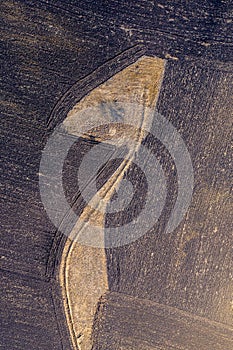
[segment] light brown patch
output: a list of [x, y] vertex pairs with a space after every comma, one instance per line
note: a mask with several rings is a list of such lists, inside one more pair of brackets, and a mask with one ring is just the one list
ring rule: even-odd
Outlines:
[[[83, 230], [90, 229], [90, 225], [93, 221], [98, 222], [98, 227], [100, 238], [104, 240], [104, 222], [105, 216], [98, 211], [101, 205], [102, 212], [106, 207], [107, 203], [123, 176], [133, 158], [135, 150], [139, 145], [144, 134], [143, 129], [149, 130], [153, 117], [150, 111], [155, 109], [156, 104], [165, 66], [165, 61], [158, 58], [143, 57], [133, 64], [120, 72], [91, 92], [85, 97], [72, 109], [63, 123], [68, 133], [79, 135], [83, 125], [86, 128], [91, 127], [91, 121], [86, 119], [85, 114], [77, 121], [77, 114], [89, 107], [94, 107], [106, 103], [118, 102], [125, 103], [133, 103], [142, 108], [137, 107], [133, 116], [133, 125], [135, 125], [137, 135], [134, 135], [136, 142], [133, 147], [129, 150], [129, 154], [126, 160], [122, 162], [120, 166], [101, 189], [98, 193], [103, 199], [100, 204], [94, 196], [81, 215], [71, 234], [73, 238]], [[60, 279], [63, 291], [66, 312], [68, 323], [73, 340], [74, 348], [85, 350], [91, 349], [92, 345], [91, 335], [93, 322], [98, 302], [100, 298], [108, 289], [107, 266], [106, 262], [105, 249], [82, 246], [77, 242], [68, 240], [63, 253], [62, 262], [60, 272]], [[111, 110], [107, 109], [104, 115], [94, 116], [101, 123], [112, 121]], [[123, 122], [127, 125], [127, 115]], [[126, 133], [124, 137], [133, 138]], [[94, 135], [101, 139], [102, 135]], [[88, 139], [89, 135], [83, 135]], [[114, 129], [111, 134], [114, 135]]]

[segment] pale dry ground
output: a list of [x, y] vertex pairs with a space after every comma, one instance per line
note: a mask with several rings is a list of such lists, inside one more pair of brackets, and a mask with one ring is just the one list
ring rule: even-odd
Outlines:
[[[92, 230], [91, 221], [99, 223], [95, 228], [98, 240], [102, 240], [104, 246], [104, 222], [105, 218], [103, 213], [108, 202], [119, 183], [133, 158], [134, 153], [144, 135], [143, 130], [150, 130], [153, 114], [157, 101], [166, 62], [160, 58], [142, 57], [135, 63], [120, 72], [85, 96], [69, 113], [63, 124], [68, 134], [80, 135], [84, 129], [91, 129], [93, 125], [113, 122], [112, 110], [108, 106], [115, 102], [119, 103], [123, 106], [134, 104], [135, 108], [132, 114], [124, 113], [122, 124], [134, 124], [136, 130], [134, 136], [131, 129], [128, 134], [124, 131], [119, 139], [113, 137], [114, 143], [135, 139], [129, 148], [129, 155], [101, 189], [98, 193], [102, 199], [101, 203], [95, 195], [84, 211], [73, 230], [72, 237], [82, 234], [82, 231]], [[63, 253], [60, 275], [60, 282], [62, 286], [67, 320], [75, 349], [88, 350], [92, 348], [92, 327], [97, 305], [102, 295], [108, 291], [108, 284], [106, 258], [104, 248], [98, 248], [82, 245], [75, 241], [67, 240], [66, 246]], [[103, 109], [99, 109], [99, 113], [93, 115], [93, 120], [86, 118], [85, 111], [88, 107], [98, 109], [100, 105], [106, 107], [103, 115]], [[100, 140], [103, 135], [94, 133], [95, 138]], [[113, 136], [115, 131], [111, 130]], [[88, 138], [89, 134], [84, 136]]]

